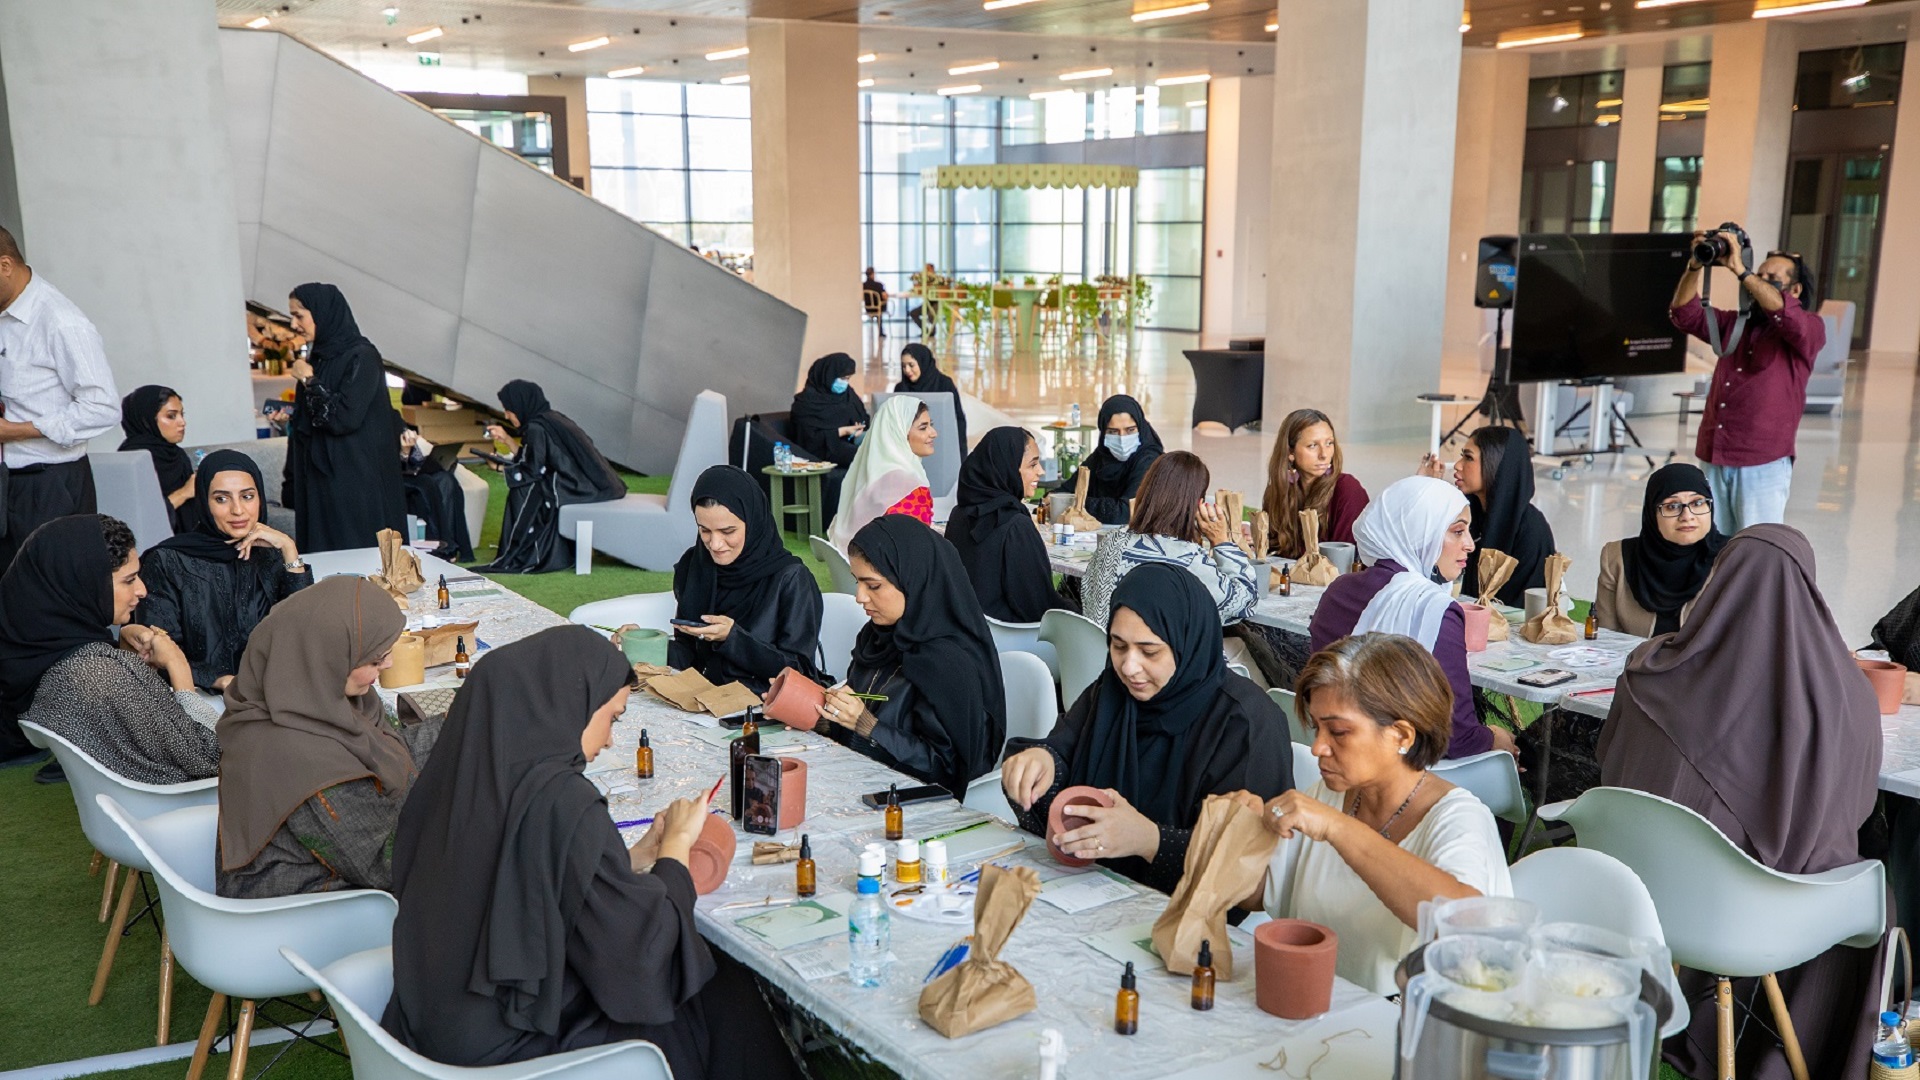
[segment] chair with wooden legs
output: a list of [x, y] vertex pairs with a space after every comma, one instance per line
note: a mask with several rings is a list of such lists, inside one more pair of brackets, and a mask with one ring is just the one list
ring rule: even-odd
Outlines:
[[1635, 872], [1651, 896], [1675, 963], [1711, 974], [1717, 982], [1718, 1080], [1733, 1080], [1735, 1040], [1732, 978], [1760, 978], [1794, 1080], [1808, 1080], [1808, 1070], [1776, 976], [1840, 945], [1861, 948], [1877, 944], [1887, 925], [1885, 868], [1882, 863], [1870, 859], [1817, 874], [1786, 874], [1762, 865], [1735, 846], [1719, 829], [1693, 810], [1657, 796], [1624, 788], [1596, 787], [1572, 801], [1540, 808], [1542, 819], [1572, 824], [1579, 846], [1610, 854]]
[[200, 1080], [216, 1040], [229, 998], [241, 1004], [232, 1036], [228, 1080], [242, 1080], [258, 1004], [269, 999], [316, 992], [317, 983], [288, 964], [279, 951], [286, 947], [323, 966], [352, 953], [389, 946], [398, 901], [379, 890], [352, 890], [260, 899], [231, 899], [215, 894], [218, 806], [192, 807], [138, 820], [111, 795], [96, 797], [106, 816], [119, 827], [138, 850], [158, 885], [176, 960], [179, 966], [213, 993], [186, 1080]]
[[[104, 815], [94, 797], [109, 794], [139, 818], [187, 807], [212, 805], [218, 796], [216, 777], [174, 785], [155, 785], [135, 782], [119, 777], [60, 735], [29, 721], [20, 724], [30, 741], [51, 751], [68, 778], [83, 833], [95, 848], [94, 867], [104, 860], [107, 868], [99, 918], [105, 923], [111, 910], [112, 918], [88, 999], [89, 1006], [100, 1004], [122, 939], [126, 931], [142, 874], [151, 872], [150, 866], [118, 827]], [[163, 927], [156, 1046], [169, 1042], [173, 959], [168, 937]]]

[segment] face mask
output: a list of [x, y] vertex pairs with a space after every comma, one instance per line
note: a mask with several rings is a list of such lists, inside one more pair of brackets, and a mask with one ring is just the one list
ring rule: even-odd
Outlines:
[[834, 394], [838, 394], [846, 392], [850, 385], [850, 381], [845, 378], [836, 378], [831, 385], [831, 389]]
[[1138, 448], [1141, 441], [1140, 435], [1136, 433], [1128, 435], [1117, 435], [1109, 434], [1104, 436], [1103, 445], [1115, 458], [1123, 462], [1129, 459]]

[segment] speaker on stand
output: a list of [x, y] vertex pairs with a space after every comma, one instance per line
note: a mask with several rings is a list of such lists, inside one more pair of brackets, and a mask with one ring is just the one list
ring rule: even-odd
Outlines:
[[1461, 419], [1441, 440], [1443, 444], [1457, 436], [1476, 415], [1485, 417], [1487, 424], [1509, 426], [1526, 431], [1517, 386], [1508, 380], [1510, 353], [1505, 336], [1505, 314], [1512, 307], [1517, 272], [1518, 236], [1486, 236], [1479, 239], [1474, 301], [1475, 307], [1496, 310], [1494, 368], [1482, 398], [1474, 410]]

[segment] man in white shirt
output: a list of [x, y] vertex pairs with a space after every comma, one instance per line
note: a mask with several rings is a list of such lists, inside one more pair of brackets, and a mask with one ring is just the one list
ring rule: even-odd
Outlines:
[[[77, 306], [29, 268], [12, 233], [0, 227], [0, 424], [0, 460], [6, 470], [4, 512], [0, 519], [0, 572], [10, 565], [27, 536], [37, 527], [57, 517], [97, 511], [94, 483], [87, 457], [87, 441], [112, 429], [120, 420], [119, 396], [96, 328]], [[20, 734], [14, 717], [0, 717], [0, 765], [34, 750]]]

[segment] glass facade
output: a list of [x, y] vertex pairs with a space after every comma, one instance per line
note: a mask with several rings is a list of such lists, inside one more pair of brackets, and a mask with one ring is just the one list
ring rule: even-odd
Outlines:
[[[1690, 233], [1697, 228], [1698, 201], [1703, 159], [1699, 153], [1673, 152], [1663, 145], [1656, 160], [1650, 231]], [[1671, 137], [1676, 149], [1687, 141], [1699, 146], [1697, 132], [1701, 129], [1710, 106], [1711, 63], [1705, 62], [1666, 66], [1664, 70], [1659, 114], [1663, 144]]]
[[593, 193], [597, 198], [680, 243], [729, 254], [746, 254], [752, 251], [752, 175], [749, 90], [745, 87], [632, 80], [588, 79], [587, 98]]
[[[1555, 233], [1601, 233], [1611, 231], [1615, 184], [1614, 133], [1592, 130], [1612, 128], [1622, 119], [1624, 72], [1616, 70], [1577, 75], [1544, 77], [1529, 81], [1527, 104], [1528, 142], [1521, 189], [1522, 232]], [[1610, 149], [1598, 153], [1594, 148], [1602, 144]]]
[[1898, 100], [1904, 62], [1904, 43], [1895, 42], [1838, 49], [1804, 52], [1799, 55], [1795, 87], [1795, 110], [1814, 110], [1893, 106]]
[[1605, 126], [1619, 122], [1623, 96], [1624, 73], [1621, 69], [1580, 75], [1536, 78], [1529, 82], [1526, 126], [1530, 129]]

